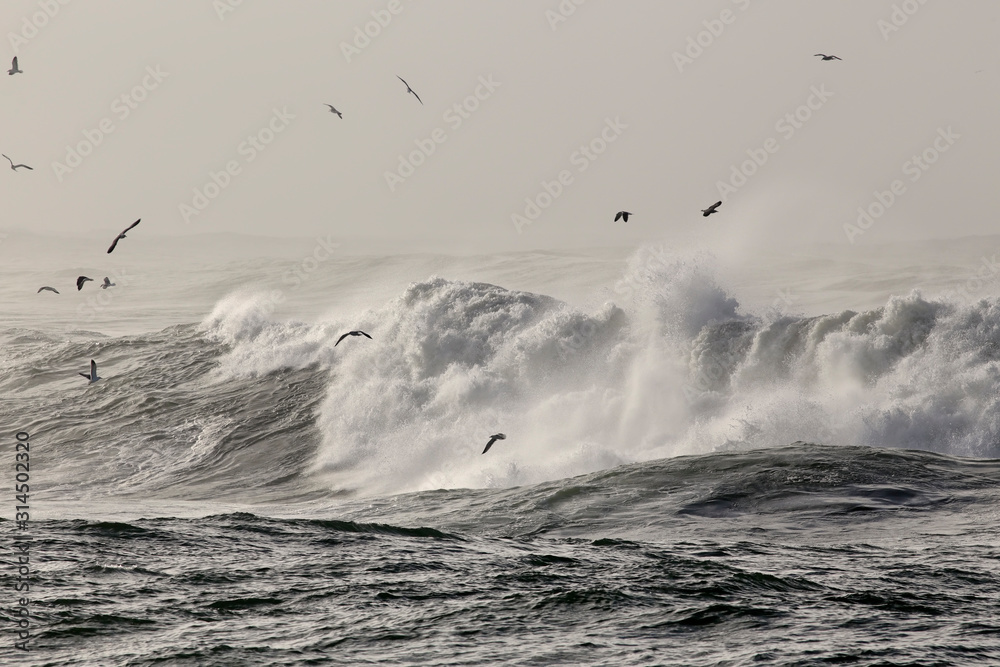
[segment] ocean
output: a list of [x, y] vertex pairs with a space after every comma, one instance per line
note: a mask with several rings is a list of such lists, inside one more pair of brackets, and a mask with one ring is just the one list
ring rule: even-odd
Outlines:
[[[52, 238], [8, 230], [0, 243], [0, 397], [6, 456], [0, 663], [14, 665], [671, 665], [1000, 665], [1000, 302], [994, 237], [887, 247], [824, 247], [739, 253], [665, 247], [442, 254], [335, 239], [269, 239], [235, 235], [141, 238], [137, 231], [108, 256], [104, 237]], [[102, 380], [87, 383], [91, 358]], [[507, 434], [483, 455], [491, 433]], [[78, 274], [95, 279], [76, 291]]]

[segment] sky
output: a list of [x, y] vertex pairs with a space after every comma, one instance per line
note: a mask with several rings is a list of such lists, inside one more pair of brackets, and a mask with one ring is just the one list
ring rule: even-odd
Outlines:
[[[0, 79], [0, 150], [34, 170], [0, 168], [1, 229], [67, 236], [119, 231], [139, 217], [149, 236], [234, 233], [273, 236], [410, 241], [423, 247], [480, 252], [664, 242], [753, 249], [817, 243], [854, 247], [931, 238], [951, 238], [995, 233], [994, 188], [1000, 109], [1000, 3], [983, 0], [722, 0], [538, 1], [350, 0], [134, 2], [123, 0], [5, 0], [0, 15], [7, 59], [17, 55], [22, 73]], [[723, 198], [719, 213], [704, 219], [700, 210]], [[618, 210], [633, 212], [627, 223], [612, 221]], [[815, 53], [835, 54], [843, 60], [822, 61]], [[405, 79], [424, 103], [418, 101], [397, 77]]]

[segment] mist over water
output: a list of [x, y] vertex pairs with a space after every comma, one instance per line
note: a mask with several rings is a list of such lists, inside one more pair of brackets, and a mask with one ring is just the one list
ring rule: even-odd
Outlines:
[[1000, 247], [991, 188], [997, 153], [997, 3], [889, 2], [490, 2], [121, 3], [93, 15], [67, 0], [4, 0], [12, 74], [3, 78], [0, 185], [0, 423], [7, 424], [7, 504], [0, 521], [7, 557], [0, 579], [0, 666], [200, 667], [349, 665], [758, 667], [1000, 665]]
[[[98, 356], [103, 383], [89, 389], [85, 399], [106, 402], [107, 419], [89, 426], [88, 441], [106, 439], [130, 423], [138, 435], [163, 419], [161, 453], [172, 478], [215, 459], [257, 461], [251, 450], [234, 449], [231, 440], [279, 438], [289, 428], [301, 434], [290, 479], [313, 489], [374, 495], [443, 488], [509, 487], [568, 477], [628, 463], [681, 455], [782, 446], [794, 441], [916, 449], [977, 458], [998, 456], [998, 370], [994, 351], [999, 309], [995, 300], [966, 299], [952, 288], [927, 297], [916, 291], [886, 298], [879, 307], [805, 315], [794, 308], [830, 299], [793, 281], [803, 262], [801, 255], [770, 266], [791, 287], [746, 289], [738, 278], [756, 269], [724, 263], [709, 253], [651, 246], [634, 253], [529, 253], [478, 257], [337, 255], [309, 265], [309, 243], [273, 248], [270, 259], [244, 259], [257, 241], [224, 239], [203, 246], [186, 261], [166, 263], [150, 252], [122, 270], [135, 276], [117, 291], [36, 295], [54, 312], [74, 303], [89, 321], [70, 324], [70, 337], [53, 348], [43, 344], [49, 334], [30, 328], [7, 329], [5, 384], [42, 397], [52, 390], [76, 392], [69, 362]], [[166, 284], [185, 295], [142, 315], [148, 323], [182, 313], [201, 323], [124, 336], [89, 333], [91, 327], [111, 330], [151, 303], [136, 293]], [[255, 434], [231, 411], [270, 400], [291, 378], [302, 380], [300, 401], [278, 420], [257, 420]], [[136, 411], [135, 391], [155, 386], [178, 412]], [[561, 296], [474, 279], [492, 275], [515, 285], [538, 284]], [[223, 259], [218, 269], [194, 271], [191, 267], [213, 253]], [[145, 448], [121, 441], [122, 460], [145, 456]], [[480, 454], [490, 433], [508, 434], [487, 457]], [[356, 329], [367, 331], [375, 339], [349, 338], [334, 346], [343, 332]], [[820, 258], [812, 282], [834, 273]], [[157, 475], [146, 470], [142, 484], [153, 484]]]
[[[859, 631], [897, 656], [942, 655], [957, 663], [990, 655], [995, 580], [987, 518], [996, 508], [997, 448], [999, 301], [970, 292], [963, 266], [975, 275], [980, 244], [953, 247], [949, 260], [902, 267], [814, 253], [747, 257], [665, 248], [465, 256], [340, 253], [317, 259], [318, 240], [290, 242], [207, 238], [182, 260], [149, 251], [121, 267], [115, 290], [73, 289], [74, 274], [91, 269], [5, 268], [0, 295], [14, 306], [0, 337], [0, 419], [31, 434], [34, 535], [62, 555], [46, 563], [37, 598], [38, 644], [71, 662], [82, 641], [98, 662], [142, 664], [150, 646], [181, 664], [301, 664], [329, 659], [407, 664], [415, 649], [466, 656], [457, 662], [505, 664], [504, 644], [515, 640], [551, 662], [652, 664], [664, 650], [685, 665], [718, 653], [719, 632], [739, 643], [741, 660], [785, 664], [824, 647], [845, 647]], [[919, 629], [926, 614], [951, 620], [919, 641], [898, 639]], [[96, 358], [102, 380], [90, 386], [75, 374]], [[824, 651], [878, 664], [862, 647]], [[71, 286], [59, 295], [32, 293], [37, 281]], [[67, 262], [74, 248], [52, 243], [49, 252]], [[498, 431], [508, 436], [482, 455], [487, 438]], [[360, 328], [368, 338], [339, 336]]]

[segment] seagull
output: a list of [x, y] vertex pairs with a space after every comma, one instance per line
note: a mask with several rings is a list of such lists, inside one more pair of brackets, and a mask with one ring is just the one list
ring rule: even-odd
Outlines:
[[8, 72], [9, 75], [13, 75], [17, 73], [23, 73], [23, 71], [18, 69], [18, 60], [16, 56], [12, 59], [12, 68]]
[[616, 214], [614, 221], [616, 222], [620, 219], [627, 223], [629, 217], [632, 213], [625, 211], [621, 211]]
[[33, 168], [29, 166], [24, 164], [20, 164], [16, 165], [13, 162], [9, 157], [4, 154], [0, 154], [9, 161], [11, 165], [11, 169], [15, 171], [19, 168], [23, 167], [33, 171]]
[[704, 217], [707, 217], [712, 214], [717, 212], [717, 209], [721, 206], [723, 202], [719, 201], [706, 209], [703, 209], [702, 212]]
[[336, 346], [345, 338], [349, 336], [364, 336], [370, 339], [373, 337], [362, 331], [351, 331], [344, 334], [340, 337], [335, 345]]
[[416, 92], [412, 90], [407, 82], [397, 75], [397, 79], [398, 78], [406, 85], [408, 93], [412, 93], [418, 100], [421, 104], [423, 104], [421, 99], [419, 97]]
[[485, 454], [492, 446], [497, 440], [502, 440], [506, 438], [505, 434], [501, 433], [497, 433], [490, 436], [490, 439], [482, 453]]
[[77, 373], [80, 375], [88, 379], [90, 384], [97, 382], [100, 378], [97, 374], [97, 366], [95, 361], [91, 359], [90, 366], [91, 374], [83, 373]]
[[86, 281], [93, 281], [89, 277], [83, 276], [79, 276], [76, 283], [77, 285], [78, 291], [81, 290], [83, 286]]
[[44, 287], [40, 287], [36, 293], [40, 293], [41, 291], [45, 290], [53, 292], [57, 294], [61, 294], [55, 288], [48, 286], [42, 286]]
[[102, 289], [107, 289], [108, 287], [112, 287], [116, 286], [116, 284], [111, 282], [109, 278], [108, 277], [104, 277], [104, 281], [102, 285]]
[[842, 60], [842, 59], [834, 55], [817, 54], [813, 54], [816, 55], [814, 56], [821, 57], [823, 61], [836, 60]]
[[126, 238], [126, 232], [138, 225], [141, 220], [141, 217], [128, 227], [117, 236], [107, 251], [109, 255], [115, 248], [119, 240]]
[[331, 113], [333, 113], [337, 115], [342, 119], [342, 113], [337, 110], [331, 105], [330, 104], [326, 104], [330, 109]]

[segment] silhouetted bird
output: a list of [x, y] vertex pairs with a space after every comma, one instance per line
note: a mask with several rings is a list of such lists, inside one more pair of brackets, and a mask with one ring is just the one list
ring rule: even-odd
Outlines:
[[10, 70], [8, 70], [8, 75], [13, 75], [19, 73], [23, 73], [23, 71], [18, 68], [18, 58], [15, 56], [12, 61], [12, 66]]
[[101, 284], [102, 289], [107, 289], [108, 287], [112, 287], [116, 286], [116, 284], [111, 282], [109, 278], [108, 277], [104, 277], [104, 281], [102, 285]]
[[398, 78], [406, 85], [408, 93], [412, 93], [418, 100], [423, 105], [422, 101], [415, 91], [412, 90], [407, 82], [397, 75], [397, 79]]
[[350, 332], [343, 334], [334, 345], [336, 346], [345, 338], [349, 336], [364, 336], [371, 339], [371, 336], [366, 333], [362, 331], [350, 331]]
[[342, 113], [335, 109], [336, 108], [329, 104], [325, 104], [330, 108], [331, 113], [338, 115], [338, 117], [342, 119]]
[[117, 236], [107, 251], [109, 255], [115, 248], [119, 240], [126, 238], [126, 232], [137, 226], [142, 219], [137, 219], [133, 224], [128, 227]]
[[717, 209], [721, 206], [723, 202], [719, 201], [706, 209], [703, 209], [702, 212], [704, 217], [707, 217], [712, 214], [717, 212]]
[[485, 454], [492, 446], [497, 440], [502, 440], [506, 438], [505, 434], [501, 433], [497, 433], [490, 436], [490, 439], [482, 453]]
[[44, 290], [51, 291], [57, 294], [61, 294], [55, 288], [48, 286], [42, 286], [44, 287], [40, 287], [36, 293], [39, 293]]
[[621, 211], [616, 214], [614, 221], [616, 222], [620, 219], [627, 223], [629, 215], [633, 215], [629, 212], [625, 211]]
[[17, 169], [23, 167], [33, 171], [33, 168], [27, 165], [23, 164], [19, 164], [15, 165], [9, 157], [4, 154], [0, 154], [10, 162], [12, 170], [16, 171]]
[[815, 56], [820, 57], [825, 61], [834, 60], [843, 60], [837, 56], [833, 55], [818, 54], [814, 54]]
[[83, 285], [86, 281], [93, 281], [89, 277], [83, 276], [79, 276], [76, 282], [78, 291], [82, 289]]
[[90, 383], [94, 383], [101, 379], [97, 374], [97, 366], [95, 361], [91, 360], [90, 364], [91, 364], [90, 368], [91, 370], [90, 374], [80, 372], [78, 374], [88, 379]]

